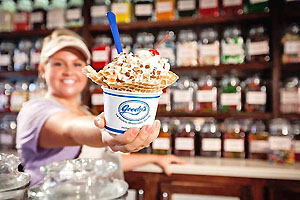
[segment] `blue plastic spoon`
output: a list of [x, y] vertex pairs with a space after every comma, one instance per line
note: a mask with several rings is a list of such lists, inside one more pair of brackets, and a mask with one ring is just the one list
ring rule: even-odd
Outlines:
[[106, 16], [109, 22], [111, 30], [115, 44], [118, 54], [120, 54], [122, 51], [122, 47], [119, 34], [117, 25], [116, 21], [116, 17], [114, 13], [109, 11], [110, 12], [107, 12]]

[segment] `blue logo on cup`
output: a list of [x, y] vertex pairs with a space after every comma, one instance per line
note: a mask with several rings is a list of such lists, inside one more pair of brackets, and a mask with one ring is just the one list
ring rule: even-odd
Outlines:
[[150, 108], [148, 104], [146, 102], [138, 100], [127, 100], [129, 101], [125, 101], [119, 105], [118, 110], [119, 114], [125, 119], [131, 121], [140, 121], [142, 120], [149, 114]]

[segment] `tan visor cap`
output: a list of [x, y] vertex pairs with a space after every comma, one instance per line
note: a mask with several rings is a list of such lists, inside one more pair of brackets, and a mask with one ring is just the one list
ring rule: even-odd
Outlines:
[[51, 40], [50, 42], [43, 46], [41, 53], [41, 63], [49, 59], [50, 55], [51, 56], [58, 51], [64, 48], [68, 47], [72, 47], [78, 50], [85, 56], [87, 64], [90, 64], [91, 55], [85, 43], [81, 40], [73, 36], [61, 35]]

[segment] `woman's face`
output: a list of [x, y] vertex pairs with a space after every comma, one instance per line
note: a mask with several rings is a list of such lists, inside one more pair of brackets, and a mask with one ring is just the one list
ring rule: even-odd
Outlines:
[[58, 96], [64, 98], [71, 98], [76, 97], [82, 92], [86, 85], [87, 81], [87, 77], [83, 74], [81, 70], [86, 64], [85, 59], [81, 52], [73, 48], [68, 47], [61, 50], [52, 55], [49, 59], [46, 65], [41, 70], [44, 74], [46, 82], [48, 87], [48, 91], [52, 95]]

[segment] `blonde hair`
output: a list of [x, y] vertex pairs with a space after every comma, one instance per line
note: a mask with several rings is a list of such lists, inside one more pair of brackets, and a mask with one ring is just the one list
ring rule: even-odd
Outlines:
[[[46, 36], [43, 40], [43, 44], [42, 49], [51, 41], [54, 39], [55, 39], [60, 36], [71, 36], [81, 40], [84, 42], [85, 42], [83, 38], [75, 32], [67, 29], [55, 29], [50, 35]], [[39, 64], [39, 72], [41, 75], [41, 67], [46, 64], [48, 60], [41, 60], [41, 62]]]

